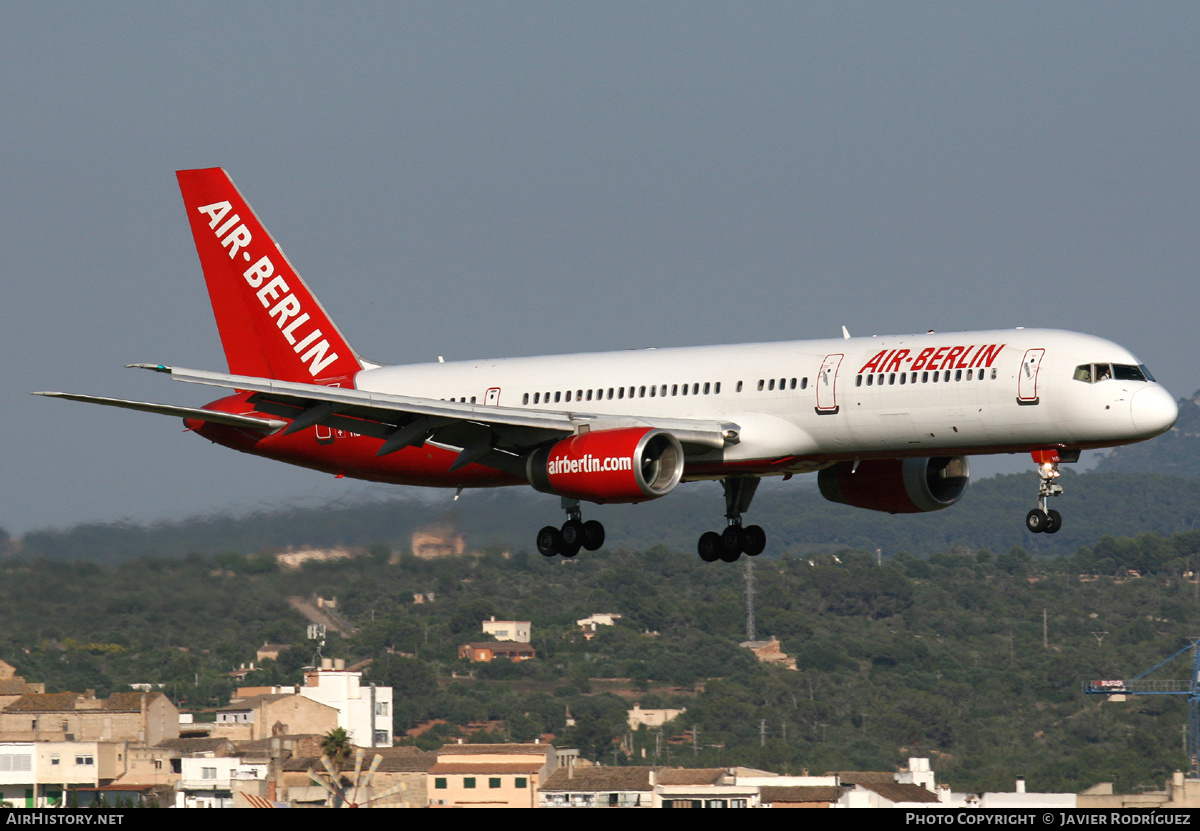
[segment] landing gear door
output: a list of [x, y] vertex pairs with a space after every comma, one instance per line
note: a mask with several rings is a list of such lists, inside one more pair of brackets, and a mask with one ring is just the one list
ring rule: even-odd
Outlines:
[[837, 374], [844, 355], [839, 353], [827, 355], [823, 361], [816, 380], [817, 394], [816, 412], [820, 414], [830, 414], [837, 413], [839, 409], [836, 396]]
[[1037, 348], [1027, 350], [1023, 358], [1018, 380], [1018, 403], [1028, 405], [1038, 404], [1037, 379], [1038, 373], [1045, 349]]

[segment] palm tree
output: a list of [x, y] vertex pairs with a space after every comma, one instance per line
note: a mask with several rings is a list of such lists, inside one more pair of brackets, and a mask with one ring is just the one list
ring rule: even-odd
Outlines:
[[340, 772], [346, 759], [354, 751], [345, 728], [339, 727], [332, 730], [323, 737], [321, 747], [323, 755], [327, 756], [336, 772]]

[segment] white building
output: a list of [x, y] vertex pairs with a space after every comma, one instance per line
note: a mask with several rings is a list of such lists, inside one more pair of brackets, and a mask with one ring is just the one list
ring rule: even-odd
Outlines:
[[181, 777], [177, 787], [175, 808], [234, 808], [234, 790], [243, 791], [259, 796], [264, 795], [267, 776], [267, 765], [263, 763], [246, 763], [239, 757], [186, 757], [181, 759]]
[[81, 799], [81, 805], [87, 806], [94, 798], [94, 789], [110, 783], [127, 770], [127, 742], [65, 742], [0, 742], [0, 801], [9, 807], [38, 808], [64, 806], [67, 792], [80, 787], [89, 789]]
[[482, 631], [486, 634], [493, 636], [496, 640], [523, 643], [531, 643], [531, 621], [497, 621], [494, 616], [490, 620], [482, 622]]
[[361, 687], [362, 672], [344, 670], [344, 661], [324, 659], [322, 668], [306, 671], [305, 686], [296, 688], [296, 692], [305, 697], [332, 707], [338, 711], [338, 726], [345, 729], [352, 744], [361, 747], [389, 747], [393, 745], [393, 692], [391, 687], [377, 686]]

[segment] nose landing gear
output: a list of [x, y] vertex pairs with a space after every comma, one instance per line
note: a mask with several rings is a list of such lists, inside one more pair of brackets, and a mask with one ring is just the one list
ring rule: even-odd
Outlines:
[[1079, 451], [1038, 450], [1032, 452], [1032, 457], [1038, 464], [1037, 472], [1039, 477], [1038, 507], [1030, 511], [1026, 517], [1026, 527], [1030, 532], [1054, 534], [1062, 527], [1062, 517], [1058, 511], [1046, 508], [1048, 497], [1062, 495], [1063, 489], [1057, 482], [1060, 475], [1059, 463], [1078, 461]]
[[597, 550], [603, 545], [605, 538], [604, 526], [599, 521], [593, 520], [585, 522], [581, 520], [581, 511], [578, 499], [562, 498], [562, 506], [568, 515], [568, 519], [561, 528], [546, 526], [539, 531], [536, 540], [537, 548], [542, 555], [548, 557], [560, 555], [566, 558], [574, 557], [581, 548], [591, 551]]

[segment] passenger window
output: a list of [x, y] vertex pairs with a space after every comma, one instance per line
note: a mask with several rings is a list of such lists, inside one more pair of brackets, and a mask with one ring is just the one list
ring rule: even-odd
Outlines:
[[757, 386], [758, 391], [763, 391], [764, 387], [764, 380], [760, 379]]
[[530, 394], [526, 393], [523, 396], [523, 404], [528, 406], [529, 402], [529, 395]]
[[714, 389], [714, 394], [720, 394], [721, 389], [721, 383], [719, 382], [715, 382]]
[[736, 388], [736, 392], [740, 393], [742, 391], [743, 387], [743, 382], [739, 380], [737, 383]]
[[705, 382], [704, 384], [703, 393], [706, 395], [710, 393], [710, 382]]

